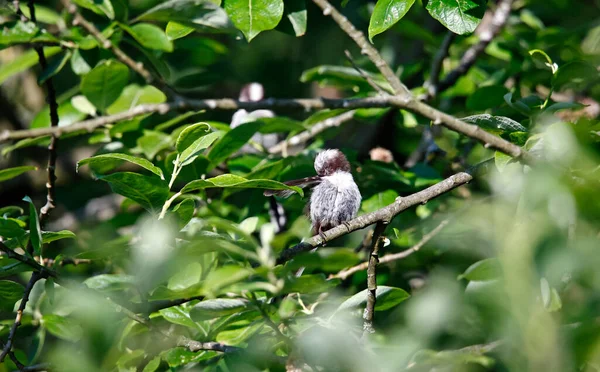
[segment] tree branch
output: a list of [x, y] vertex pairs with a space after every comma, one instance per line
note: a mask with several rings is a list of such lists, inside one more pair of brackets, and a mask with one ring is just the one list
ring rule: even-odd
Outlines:
[[363, 337], [368, 334], [371, 334], [375, 332], [373, 325], [374, 313], [375, 309], [377, 284], [376, 279], [376, 268], [379, 262], [379, 251], [383, 245], [385, 238], [383, 234], [389, 222], [389, 220], [378, 221], [374, 230], [369, 257], [367, 272], [367, 303], [363, 315], [364, 322], [363, 325]]
[[513, 0], [500, 0], [490, 22], [483, 27], [479, 32], [479, 41], [468, 49], [464, 54], [460, 61], [459, 66], [450, 72], [438, 85], [436, 93], [443, 91], [455, 84], [457, 80], [469, 70], [474, 64], [477, 59], [485, 50], [490, 43], [500, 32], [508, 20], [512, 6]]
[[115, 56], [115, 57], [141, 76], [143, 77], [148, 84], [154, 84], [163, 90], [172, 91], [161, 79], [155, 79], [153, 75], [144, 66], [141, 62], [136, 62], [118, 47], [103, 35], [94, 25], [94, 24], [86, 20], [77, 9], [76, 5], [72, 4], [70, 0], [60, 0], [69, 13], [73, 14], [73, 26], [80, 25], [90, 34], [96, 39], [100, 47], [111, 50]]
[[[46, 185], [47, 191], [47, 199], [46, 203], [40, 210], [40, 224], [43, 228], [44, 223], [49, 216], [51, 210], [55, 208], [55, 193], [57, 150], [57, 137], [52, 134], [48, 148], [47, 179]], [[49, 108], [51, 128], [57, 128], [59, 123], [58, 106], [55, 89], [52, 78], [46, 79], [47, 101]], [[42, 71], [45, 71], [48, 65], [44, 52], [43, 47], [39, 46], [35, 46], [35, 50], [37, 54]], [[34, 3], [34, 0], [28, 0], [28, 6], [30, 13], [30, 18], [33, 23], [37, 22]], [[22, 13], [19, 8], [18, 13]], [[15, 6], [19, 6], [18, 2]]]
[[306, 143], [309, 140], [329, 128], [337, 127], [353, 118], [356, 111], [352, 110], [324, 120], [313, 125], [307, 130], [280, 142], [268, 149], [269, 153], [274, 154], [280, 153], [290, 146], [295, 146]]
[[[184, 336], [177, 337], [165, 332], [161, 330], [157, 330], [157, 332], [170, 339], [175, 340], [177, 345], [185, 347], [194, 352], [204, 350], [223, 352], [234, 352], [242, 350], [241, 348], [227, 345], [216, 342], [201, 342], [193, 340]], [[146, 326], [151, 330], [156, 329], [149, 320], [149, 319], [142, 317], [125, 307], [120, 307], [120, 309], [126, 316], [135, 321]]]
[[[444, 228], [449, 222], [448, 220], [444, 220], [436, 227], [431, 231], [423, 236], [421, 240], [410, 248], [401, 252], [385, 255], [379, 259], [379, 264], [383, 264], [392, 262], [403, 259], [418, 251]], [[336, 274], [330, 276], [329, 279], [338, 278], [342, 280], [346, 280], [350, 276], [357, 272], [362, 271], [367, 269], [370, 262], [370, 260], [354, 266], [340, 271]]]
[[441, 68], [444, 60], [448, 54], [449, 49], [456, 36], [455, 32], [448, 31], [441, 45], [432, 62], [429, 79], [424, 83], [424, 86], [427, 90], [428, 94], [427, 98], [431, 98], [436, 96], [438, 92], [438, 86]]
[[482, 142], [487, 147], [500, 151], [517, 159], [528, 162], [532, 160], [528, 153], [520, 147], [488, 132], [475, 125], [469, 124], [416, 100], [411, 97], [386, 96], [352, 99], [327, 99], [323, 98], [303, 99], [269, 99], [251, 102], [227, 99], [185, 100], [168, 103], [141, 105], [128, 111], [113, 115], [87, 120], [64, 127], [52, 128], [41, 128], [17, 131], [5, 131], [0, 133], [0, 143], [9, 140], [44, 136], [53, 134], [59, 137], [63, 134], [81, 131], [91, 131], [99, 127], [145, 114], [154, 113], [159, 113], [163, 114], [172, 110], [232, 110], [245, 109], [249, 110], [268, 109], [295, 109], [310, 110], [333, 109], [379, 108], [394, 107], [407, 109], [433, 120], [434, 124], [442, 125], [452, 130]]
[[35, 270], [41, 273], [45, 276], [50, 276], [55, 278], [58, 276], [57, 273], [50, 269], [41, 265], [34, 259], [26, 255], [22, 255], [17, 253], [13, 250], [8, 247], [2, 242], [0, 242], [0, 251], [4, 252], [8, 257], [19, 261], [31, 267]]
[[360, 49], [362, 54], [367, 56], [375, 65], [390, 84], [396, 95], [409, 97], [411, 94], [407, 87], [404, 85], [381, 56], [377, 50], [365, 37], [363, 33], [355, 28], [353, 24], [326, 0], [313, 0], [314, 3], [322, 9], [324, 15], [330, 15], [338, 25], [357, 45]]
[[388, 93], [383, 89], [383, 88], [376, 84], [374, 80], [361, 69], [355, 62], [349, 50], [345, 50], [345, 54], [348, 60], [352, 65], [353, 67], [359, 74], [374, 90], [380, 94], [384, 95]]
[[11, 351], [14, 339], [16, 334], [17, 328], [21, 325], [21, 321], [23, 313], [27, 304], [29, 297], [34, 286], [37, 281], [46, 277], [43, 273], [34, 271], [26, 287], [19, 307], [17, 313], [15, 320], [9, 332], [8, 338], [6, 343], [0, 355], [0, 363], [3, 362], [7, 354]]
[[280, 264], [289, 260], [298, 254], [303, 252], [307, 252], [332, 240], [357, 230], [362, 229], [380, 221], [390, 221], [399, 214], [409, 208], [426, 202], [469, 182], [473, 179], [474, 175], [485, 170], [489, 164], [493, 163], [493, 158], [472, 167], [469, 169], [451, 176], [444, 180], [428, 188], [405, 197], [398, 197], [394, 203], [373, 212], [359, 216], [345, 224], [337, 226], [323, 233], [324, 238], [320, 235], [316, 235], [309, 239], [281, 252], [277, 262]]

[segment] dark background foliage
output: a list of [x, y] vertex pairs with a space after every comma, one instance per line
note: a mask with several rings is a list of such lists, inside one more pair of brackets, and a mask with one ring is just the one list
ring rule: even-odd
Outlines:
[[[361, 31], [391, 69], [392, 77], [383, 73], [367, 49], [333, 19], [323, 0], [173, 0], [167, 1], [75, 0], [1, 2], [0, 71], [0, 339], [5, 356], [0, 371], [25, 370], [88, 371], [270, 370], [565, 371], [599, 369], [598, 314], [600, 283], [597, 248], [600, 231], [599, 102], [600, 2], [584, 0], [455, 1], [449, 0], [348, 0], [330, 3]], [[288, 187], [280, 182], [313, 175], [313, 157], [324, 148], [340, 148], [349, 159], [363, 199], [358, 218], [314, 252], [305, 252], [322, 243], [310, 237], [310, 223], [303, 213], [310, 191], [296, 189], [289, 199], [266, 199], [263, 189]], [[244, 102], [210, 101], [223, 98], [237, 99], [243, 86], [260, 82], [266, 99], [253, 108], [264, 110], [233, 129], [232, 116]], [[362, 318], [369, 301], [366, 265], [376, 245], [379, 249], [376, 301], [372, 326]], [[392, 101], [405, 93], [394, 88], [395, 74], [416, 98], [453, 117], [437, 120], [440, 113]], [[381, 238], [372, 232], [384, 219], [367, 217], [389, 205], [398, 205]], [[281, 253], [303, 241], [312, 246], [283, 263]], [[276, 201], [284, 208], [286, 223], [278, 227], [271, 217]], [[308, 98], [318, 109], [291, 107], [284, 99]], [[457, 131], [447, 122], [462, 117], [460, 128], [479, 127], [480, 132]], [[57, 179], [48, 181], [48, 156]], [[127, 115], [140, 107], [153, 108], [142, 115]], [[264, 145], [274, 133], [278, 146]], [[52, 122], [55, 102], [60, 123]], [[28, 5], [35, 5], [35, 23]], [[375, 99], [389, 100], [372, 107]], [[403, 200], [416, 204], [404, 209]], [[293, 273], [305, 266], [302, 277]]]

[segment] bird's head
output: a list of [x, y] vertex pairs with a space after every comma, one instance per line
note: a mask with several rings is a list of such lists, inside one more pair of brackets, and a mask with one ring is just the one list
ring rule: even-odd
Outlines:
[[315, 160], [314, 165], [316, 171], [319, 176], [328, 176], [338, 171], [348, 172], [352, 171], [351, 170], [350, 164], [344, 154], [340, 150], [336, 149], [330, 149], [322, 151], [318, 154]]

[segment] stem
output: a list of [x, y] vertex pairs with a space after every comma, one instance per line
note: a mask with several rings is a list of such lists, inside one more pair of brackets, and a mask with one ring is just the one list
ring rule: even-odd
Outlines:
[[163, 219], [165, 216], [167, 211], [174, 200], [182, 194], [181, 192], [178, 192], [176, 193], [164, 203], [163, 207], [159, 216], [158, 219], [159, 220]]

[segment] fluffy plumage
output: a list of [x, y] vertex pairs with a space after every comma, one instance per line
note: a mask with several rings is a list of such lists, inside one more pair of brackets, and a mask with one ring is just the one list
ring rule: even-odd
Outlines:
[[[312, 229], [314, 234], [321, 233], [354, 218], [359, 210], [361, 202], [361, 194], [350, 172], [350, 164], [342, 152], [336, 149], [324, 150], [317, 155], [314, 164], [315, 170], [318, 175], [297, 180], [288, 181], [284, 183], [291, 186], [308, 187], [314, 187], [308, 207], [308, 214], [312, 222]], [[283, 197], [289, 197], [293, 192], [286, 190], [266, 190], [263, 195], [268, 196], [277, 195]]]

